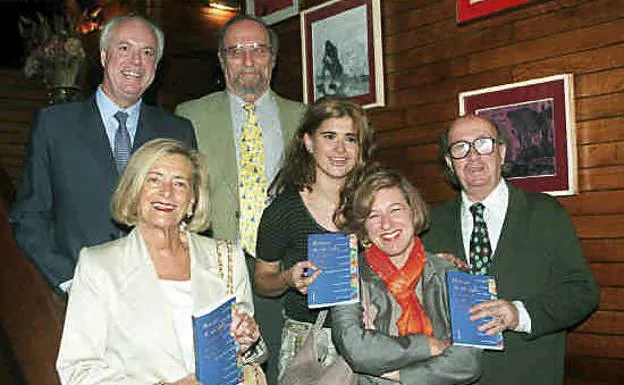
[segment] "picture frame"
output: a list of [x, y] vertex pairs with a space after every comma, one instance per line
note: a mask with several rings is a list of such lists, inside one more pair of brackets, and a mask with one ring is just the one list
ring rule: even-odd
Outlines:
[[385, 106], [383, 61], [381, 29], [380, 0], [334, 0], [306, 10], [301, 13], [302, 60], [303, 80], [303, 98], [305, 103], [309, 104], [326, 95], [345, 95], [366, 108]]
[[507, 141], [506, 157], [504, 167], [507, 180], [513, 185], [528, 191], [538, 191], [557, 196], [572, 195], [577, 192], [577, 156], [575, 124], [573, 74], [562, 74], [542, 78], [459, 93], [459, 112], [462, 116], [470, 113], [491, 118], [505, 134]]
[[507, 9], [535, 1], [537, 0], [457, 0], [457, 21], [459, 24], [500, 12]]
[[299, 15], [299, 0], [246, 0], [246, 14], [261, 18], [267, 25], [271, 25], [277, 23], [293, 16]]

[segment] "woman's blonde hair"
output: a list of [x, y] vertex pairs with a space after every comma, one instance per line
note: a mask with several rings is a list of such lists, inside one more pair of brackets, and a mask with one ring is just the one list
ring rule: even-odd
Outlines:
[[350, 200], [341, 213], [343, 220], [341, 227], [343, 231], [355, 233], [362, 242], [366, 242], [370, 241], [366, 232], [366, 221], [371, 212], [375, 197], [380, 190], [389, 188], [398, 187], [404, 195], [405, 199], [413, 213], [413, 220], [414, 232], [417, 236], [429, 227], [429, 212], [427, 204], [425, 203], [417, 189], [411, 185], [404, 176], [397, 172], [388, 170], [379, 170], [366, 176], [356, 189]]
[[112, 216], [115, 221], [128, 226], [133, 226], [137, 225], [138, 204], [139, 196], [148, 173], [155, 163], [165, 156], [174, 155], [181, 155], [188, 159], [192, 166], [192, 178], [191, 183], [192, 193], [195, 200], [191, 217], [184, 219], [190, 231], [199, 232], [207, 229], [210, 225], [209, 210], [209, 195], [207, 189], [208, 174], [203, 157], [198, 151], [190, 149], [183, 143], [174, 139], [162, 138], [152, 140], [142, 145], [131, 157], [119, 181], [112, 198], [111, 207]]

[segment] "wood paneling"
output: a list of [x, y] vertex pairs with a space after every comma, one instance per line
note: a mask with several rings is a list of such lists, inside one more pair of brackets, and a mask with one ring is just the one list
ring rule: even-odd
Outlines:
[[588, 261], [593, 262], [624, 262], [624, 238], [617, 238], [615, 239], [582, 239], [581, 244], [585, 255]]
[[610, 167], [602, 167], [587, 169], [579, 169], [579, 188], [581, 192], [614, 189], [620, 190], [624, 188], [624, 167], [620, 166], [612, 166]]
[[567, 372], [575, 379], [567, 381], [567, 385], [591, 385], [589, 384], [603, 385], [624, 384], [624, 360], [618, 359], [600, 359], [588, 356], [579, 355], [568, 357], [566, 361]]
[[385, 64], [388, 108], [371, 110], [372, 122], [378, 130], [379, 155], [384, 164], [402, 171], [420, 189], [425, 199], [432, 205], [453, 197], [455, 193], [444, 180], [437, 158], [436, 144], [441, 133], [458, 112], [458, 92], [563, 73], [575, 74], [575, 83], [579, 193], [573, 196], [558, 198], [571, 214], [590, 266], [602, 288], [599, 310], [569, 335], [567, 375], [569, 384], [615, 385], [623, 383], [624, 361], [624, 229], [624, 90], [624, 3], [617, 0], [569, 0], [537, 2], [518, 9], [457, 27], [454, 18], [455, 1], [405, 1], [384, 1]]
[[624, 335], [624, 311], [605, 311], [601, 310], [596, 312], [584, 323], [575, 329], [576, 332], [589, 333], [603, 333], [615, 335]]
[[604, 310], [624, 310], [624, 287], [603, 287], [601, 290], [601, 297], [599, 307], [599, 309]]
[[567, 350], [570, 355], [581, 355], [590, 356], [596, 358], [605, 358], [623, 360], [624, 358], [624, 336], [597, 334], [589, 334], [573, 333], [569, 335], [568, 342], [568, 346]]
[[624, 140], [624, 130], [621, 128], [624, 127], [624, 117], [619, 116], [610, 118], [589, 120], [582, 122], [577, 122], [577, 141], [579, 145], [594, 143], [599, 143]]
[[[624, 3], [620, 0], [570, 0], [542, 1], [459, 26], [455, 20], [456, 0], [382, 0], [382, 20], [387, 107], [369, 110], [371, 121], [378, 133], [379, 156], [382, 164], [401, 170], [419, 189], [428, 203], [434, 204], [453, 198], [456, 194], [444, 179], [441, 167], [437, 162], [437, 143], [440, 135], [457, 114], [459, 92], [562, 73], [574, 73], [579, 194], [558, 198], [571, 214], [587, 259], [601, 286], [601, 299], [598, 311], [568, 336], [567, 385], [612, 385], [624, 383], [624, 194], [624, 20]], [[167, 47], [158, 92], [158, 101], [168, 109], [185, 100], [197, 97], [214, 89], [216, 32], [229, 16], [208, 11], [196, 1], [185, 0], [176, 2], [154, 1], [142, 6], [149, 16], [159, 21], [167, 35]], [[27, 134], [36, 110], [45, 104], [45, 92], [38, 82], [24, 79], [20, 71], [0, 71], [0, 162], [17, 181]], [[302, 94], [299, 19], [291, 18], [274, 26], [281, 40], [280, 54], [273, 87], [285, 96], [300, 100]], [[305, 0], [304, 7], [317, 6], [325, 0]]]
[[21, 70], [15, 69], [0, 69], [0, 165], [11, 179], [13, 186], [17, 184], [21, 171], [22, 160], [30, 126], [38, 109], [47, 105], [46, 93], [44, 87], [36, 80], [26, 79]]
[[579, 194], [568, 197], [560, 198], [560, 201], [568, 210], [573, 216], [582, 215], [613, 214], [624, 213], [624, 191], [620, 190], [610, 190], [606, 191], [590, 191], [584, 194]]

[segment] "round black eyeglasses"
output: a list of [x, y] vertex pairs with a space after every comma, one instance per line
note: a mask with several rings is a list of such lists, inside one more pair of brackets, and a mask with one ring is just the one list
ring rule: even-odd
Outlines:
[[456, 160], [465, 158], [469, 155], [471, 147], [475, 150], [477, 154], [482, 155], [487, 155], [491, 154], [494, 150], [495, 144], [498, 143], [497, 139], [490, 137], [480, 137], [475, 139], [471, 142], [467, 141], [458, 141], [451, 144], [450, 145], [447, 151], [451, 158]]

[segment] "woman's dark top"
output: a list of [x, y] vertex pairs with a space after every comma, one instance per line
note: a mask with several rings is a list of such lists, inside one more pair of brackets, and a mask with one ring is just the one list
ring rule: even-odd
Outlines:
[[[259, 227], [257, 243], [257, 257], [267, 262], [281, 261], [284, 270], [289, 269], [298, 262], [307, 260], [307, 238], [309, 234], [322, 233], [329, 233], [329, 231], [319, 225], [305, 206], [300, 194], [292, 188], [287, 188], [264, 210]], [[307, 308], [307, 296], [300, 293], [295, 288], [290, 288], [285, 295], [285, 313], [289, 318], [299, 321], [314, 323], [320, 310]], [[329, 328], [331, 324], [328, 316], [324, 326]]]

